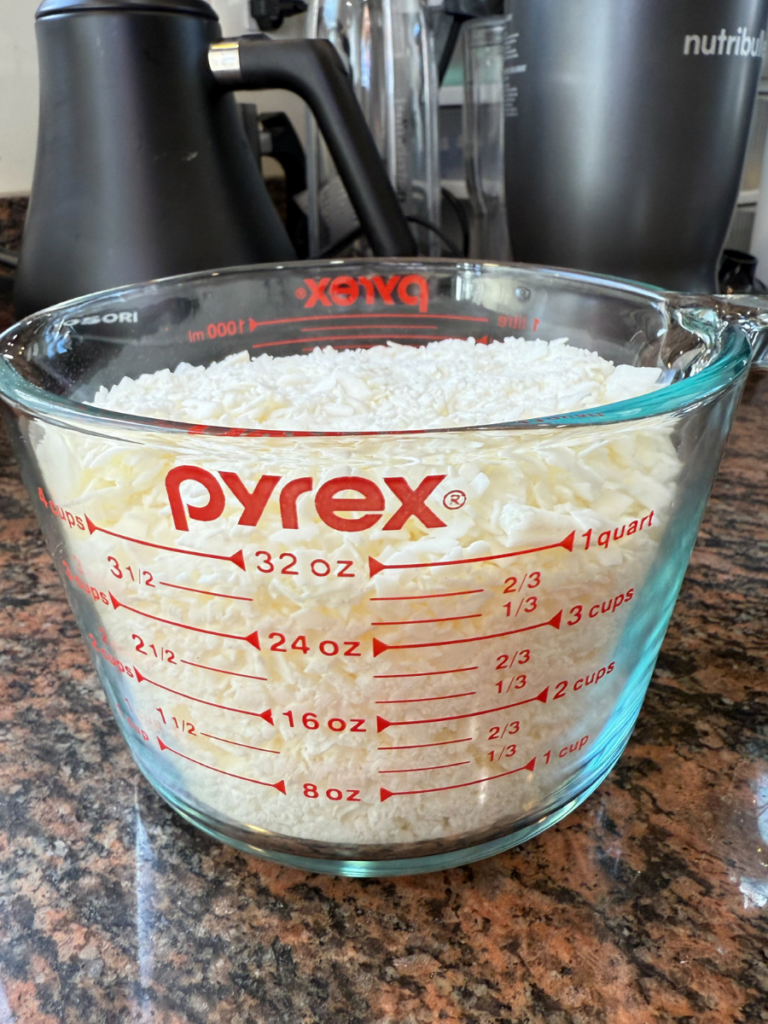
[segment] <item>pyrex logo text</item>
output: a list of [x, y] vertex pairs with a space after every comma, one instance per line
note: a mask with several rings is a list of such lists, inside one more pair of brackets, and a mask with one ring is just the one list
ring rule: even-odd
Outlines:
[[300, 286], [296, 291], [297, 298], [305, 299], [304, 308], [309, 309], [319, 306], [328, 307], [336, 306], [350, 307], [363, 298], [365, 305], [373, 305], [378, 297], [387, 305], [395, 305], [395, 299], [408, 306], [417, 307], [422, 314], [429, 311], [429, 293], [427, 280], [421, 275], [410, 274], [405, 276], [395, 275], [385, 279], [380, 276], [362, 277], [341, 276], [318, 279], [304, 279], [305, 288]]
[[[251, 491], [236, 472], [220, 471], [215, 474], [199, 467], [184, 465], [170, 470], [166, 477], [165, 484], [175, 527], [180, 531], [189, 531], [189, 519], [208, 522], [216, 520], [223, 514], [231, 495], [242, 509], [238, 525], [256, 526], [282, 478], [275, 475], [262, 475]], [[314, 506], [320, 520], [332, 529], [343, 532], [357, 532], [368, 529], [379, 523], [385, 510], [386, 500], [381, 488], [371, 480], [358, 476], [339, 476], [322, 483], [314, 496]], [[399, 530], [413, 517], [428, 528], [445, 527], [445, 523], [426, 505], [426, 501], [444, 479], [444, 475], [426, 476], [414, 489], [403, 477], [384, 477], [384, 483], [399, 502], [399, 507], [382, 526], [383, 530]], [[283, 529], [299, 529], [298, 500], [301, 495], [314, 491], [314, 483], [310, 476], [287, 481], [279, 491], [279, 513]], [[207, 496], [204, 504], [191, 504], [181, 496], [182, 485], [188, 481], [194, 481], [205, 489]], [[342, 517], [341, 512], [360, 514], [354, 518]], [[218, 478], [227, 487], [228, 495]]]

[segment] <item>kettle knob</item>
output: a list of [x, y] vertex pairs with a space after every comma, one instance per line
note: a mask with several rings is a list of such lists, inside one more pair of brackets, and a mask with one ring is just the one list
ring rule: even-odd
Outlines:
[[204, 17], [218, 21], [218, 16], [212, 7], [203, 0], [43, 0], [36, 12], [36, 20], [48, 16], [79, 12], [83, 13], [98, 11], [122, 11], [127, 12], [144, 11], [189, 14]]

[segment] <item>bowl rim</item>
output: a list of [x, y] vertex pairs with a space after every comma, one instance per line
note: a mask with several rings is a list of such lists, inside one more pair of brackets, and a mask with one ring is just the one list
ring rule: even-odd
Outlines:
[[[522, 263], [484, 260], [420, 257], [356, 257], [253, 264], [188, 273], [107, 289], [54, 305], [23, 318], [0, 334], [0, 400], [11, 408], [53, 425], [104, 435], [112, 430], [177, 435], [280, 438], [330, 438], [401, 437], [467, 433], [522, 432], [619, 424], [682, 411], [690, 406], [710, 401], [747, 376], [752, 354], [745, 330], [721, 315], [723, 297], [694, 295], [668, 291], [655, 285], [584, 271]], [[160, 419], [113, 411], [54, 394], [26, 380], [13, 366], [10, 350], [22, 336], [49, 322], [65, 324], [67, 320], [105, 302], [164, 290], [181, 285], [202, 285], [214, 279], [294, 272], [311, 268], [329, 268], [360, 266], [424, 268], [428, 270], [459, 273], [512, 271], [558, 280], [646, 300], [650, 309], [669, 312], [683, 309], [689, 319], [705, 313], [710, 325], [713, 315], [721, 328], [722, 350], [712, 363], [693, 375], [636, 398], [567, 413], [517, 420], [456, 426], [364, 431], [290, 430], [261, 427], [248, 428]]]

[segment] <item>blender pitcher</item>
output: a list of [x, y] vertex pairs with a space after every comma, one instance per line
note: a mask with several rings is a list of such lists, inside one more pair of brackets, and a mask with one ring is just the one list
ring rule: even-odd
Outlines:
[[[437, 128], [437, 81], [432, 39], [427, 23], [427, 9], [422, 0], [311, 0], [307, 20], [309, 38], [327, 39], [334, 45], [350, 75], [354, 90], [375, 140], [398, 199], [422, 255], [440, 255], [439, 237], [429, 226], [439, 227], [440, 205]], [[310, 254], [317, 256], [358, 236], [358, 222], [332, 161], [310, 117], [307, 143], [308, 207]]]
[[753, 107], [766, 49], [766, 0], [508, 0], [504, 9], [513, 19], [506, 39], [505, 84], [506, 199], [511, 244], [517, 259], [595, 271], [697, 293], [715, 292], [717, 266], [737, 197]]
[[503, 46], [508, 21], [502, 17], [469, 19], [461, 29], [464, 77], [463, 134], [467, 186], [472, 210], [469, 255], [477, 258], [505, 260], [511, 259], [504, 186]]

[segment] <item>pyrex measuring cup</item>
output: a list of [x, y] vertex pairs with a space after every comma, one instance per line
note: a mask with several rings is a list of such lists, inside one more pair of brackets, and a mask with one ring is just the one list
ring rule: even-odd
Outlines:
[[[223, 841], [285, 863], [351, 875], [408, 873], [464, 863], [508, 848], [560, 819], [596, 787], [617, 760], [637, 716], [690, 553], [750, 359], [748, 318], [711, 299], [684, 297], [584, 274], [523, 267], [392, 260], [293, 264], [187, 276], [92, 296], [33, 316], [4, 334], [0, 376], [6, 422], [47, 540], [122, 734], [145, 777], [182, 816]], [[475, 427], [365, 434], [268, 431], [237, 422], [206, 426], [228, 395], [203, 394], [196, 423], [174, 422], [171, 406], [160, 420], [107, 412], [89, 405], [99, 387], [186, 362], [201, 366], [240, 350], [281, 356], [328, 345], [344, 348], [472, 336], [481, 343], [511, 335], [548, 339], [564, 338], [618, 362], [657, 367], [665, 386], [643, 397], [568, 415]], [[328, 404], [348, 401], [338, 380], [328, 382]]]

